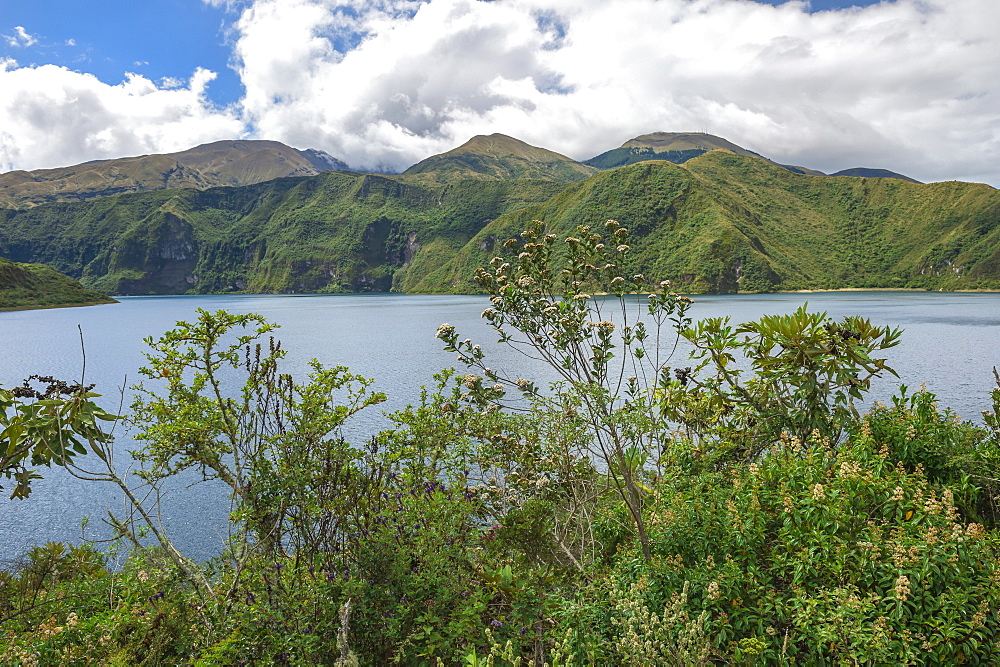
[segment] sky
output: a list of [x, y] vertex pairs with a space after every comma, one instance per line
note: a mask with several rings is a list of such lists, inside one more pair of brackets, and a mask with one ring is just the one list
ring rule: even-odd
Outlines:
[[851, 167], [887, 168], [923, 181], [960, 180], [1000, 184], [1000, 0], [521, 0], [4, 0], [0, 0], [0, 170], [51, 168], [97, 159], [176, 151], [220, 139], [273, 139], [297, 147], [322, 149], [357, 169], [400, 170], [426, 157], [458, 146], [477, 134], [503, 133], [580, 160], [589, 159], [640, 134], [703, 130], [781, 162], [832, 172]]

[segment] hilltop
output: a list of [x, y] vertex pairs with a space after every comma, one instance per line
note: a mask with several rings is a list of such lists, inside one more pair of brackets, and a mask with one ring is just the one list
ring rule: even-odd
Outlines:
[[649, 160], [664, 160], [680, 164], [711, 150], [722, 149], [738, 154], [759, 157], [764, 157], [717, 136], [699, 132], [656, 132], [639, 136], [627, 141], [618, 148], [608, 151], [586, 161], [586, 164], [602, 169], [612, 168]]
[[0, 257], [0, 310], [91, 305], [116, 302], [108, 296], [85, 288], [76, 281], [44, 265], [14, 263]]
[[[744, 148], [724, 138], [701, 132], [657, 132], [639, 136], [627, 141], [618, 148], [607, 151], [584, 162], [599, 169], [609, 169], [648, 160], [663, 160], [680, 164], [713, 150], [723, 150], [740, 155], [757, 157], [796, 173], [817, 176], [826, 176], [823, 172], [803, 166], [781, 164], [757, 153]], [[888, 170], [864, 168], [852, 168], [838, 172], [832, 176], [850, 175], [848, 176], [895, 178], [917, 182], [913, 179]]]
[[402, 175], [417, 177], [423, 180], [445, 183], [468, 178], [490, 180], [529, 179], [562, 182], [576, 182], [594, 174], [597, 170], [558, 153], [534, 146], [502, 134], [478, 135], [457, 148], [421, 161], [404, 171]]
[[921, 182], [907, 176], [885, 169], [859, 167], [842, 170], [829, 175], [832, 177], [847, 176], [853, 177], [874, 178], [890, 178], [899, 179], [914, 183], [919, 183]]
[[54, 201], [77, 201], [119, 194], [188, 187], [202, 189], [220, 186], [245, 186], [282, 177], [315, 175], [328, 169], [347, 169], [347, 165], [322, 151], [310, 150], [300, 151], [275, 141], [235, 140], [209, 143], [180, 152], [94, 161], [67, 167], [29, 171], [16, 171], [0, 174], [0, 206], [12, 208], [26, 207]]

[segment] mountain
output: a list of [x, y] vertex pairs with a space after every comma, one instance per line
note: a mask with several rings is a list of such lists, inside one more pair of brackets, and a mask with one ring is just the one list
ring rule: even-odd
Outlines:
[[0, 206], [11, 208], [26, 207], [52, 201], [77, 201], [118, 194], [187, 187], [202, 189], [219, 186], [238, 186], [254, 184], [281, 177], [314, 175], [329, 169], [346, 169], [347, 165], [322, 151], [312, 150], [300, 151], [275, 141], [234, 140], [209, 143], [181, 152], [95, 161], [68, 167], [30, 171], [16, 171], [0, 174]]
[[856, 168], [851, 168], [839, 171], [829, 175], [833, 177], [842, 176], [869, 178], [888, 178], [904, 180], [913, 183], [921, 183], [921, 182], [901, 174], [889, 170], [870, 168], [858, 167]]
[[16, 263], [0, 258], [0, 310], [34, 308], [94, 305], [102, 303], [113, 303], [116, 301], [103, 294], [86, 289], [76, 281], [45, 265]]
[[711, 134], [696, 132], [673, 133], [669, 132], [657, 132], [649, 134], [642, 135], [625, 142], [621, 147], [611, 150], [583, 162], [598, 169], [608, 169], [648, 160], [664, 160], [678, 164], [682, 164], [688, 160], [701, 155], [710, 150], [721, 149], [741, 155], [762, 157], [727, 140]]
[[415, 291], [474, 291], [471, 276], [475, 267], [485, 265], [506, 239], [513, 238], [532, 219], [544, 220], [554, 233], [569, 234], [581, 223], [598, 227], [607, 219], [617, 219], [631, 230], [630, 247], [622, 270], [673, 281], [679, 291], [718, 292], [855, 288], [1000, 289], [1000, 191], [986, 185], [953, 182], [922, 185], [895, 179], [819, 178], [797, 174], [758, 158], [715, 149], [678, 165], [663, 161], [645, 162], [605, 171], [568, 188], [549, 201], [502, 216], [485, 227], [453, 260], [409, 287]]
[[407, 177], [328, 171], [316, 176], [284, 178], [249, 186], [166, 190], [101, 198], [83, 202], [58, 202], [21, 210], [0, 210], [0, 256], [49, 264], [94, 288], [117, 294], [165, 294], [243, 291], [294, 293], [298, 292], [385, 291], [398, 287], [408, 272], [427, 273], [454, 256], [484, 225], [506, 212], [552, 198], [566, 185], [547, 181], [469, 179], [442, 186]]
[[[583, 162], [599, 169], [608, 169], [648, 160], [664, 160], [678, 164], [682, 164], [711, 150], [721, 149], [740, 155], [758, 157], [795, 173], [816, 176], [827, 176], [824, 172], [800, 166], [780, 164], [718, 136], [704, 133], [678, 133], [656, 132], [631, 139], [618, 148], [608, 151]], [[861, 168], [850, 168], [829, 175], [874, 178], [894, 178], [916, 183], [920, 182], [898, 173], [883, 169]]]
[[562, 182], [576, 182], [594, 174], [597, 170], [557, 153], [534, 146], [502, 134], [494, 134], [487, 136], [476, 136], [464, 144], [445, 153], [427, 158], [405, 170], [402, 175], [417, 177], [421, 180], [445, 183], [463, 179], [497, 180], [528, 179]]
[[879, 287], [941, 289], [1000, 289], [1000, 191], [986, 185], [953, 182], [920, 184], [894, 178], [818, 177], [796, 173], [752, 154], [739, 154], [727, 148], [707, 151], [682, 163], [647, 161], [601, 171], [502, 135], [491, 135], [420, 163], [400, 176], [327, 171], [317, 175], [282, 178], [247, 186], [163, 190], [40, 205], [24, 210], [0, 210], [0, 254], [15, 261], [45, 263], [95, 289], [116, 294], [159, 294], [232, 292], [329, 292], [344, 291], [471, 292], [473, 268], [484, 265], [532, 219], [542, 219], [556, 232], [571, 233], [577, 224], [599, 224], [616, 217], [633, 233], [624, 268], [657, 280], [672, 279], [679, 290], [720, 292]]

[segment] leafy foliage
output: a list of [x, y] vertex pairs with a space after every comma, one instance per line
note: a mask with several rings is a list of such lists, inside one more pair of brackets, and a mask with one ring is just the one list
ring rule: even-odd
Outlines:
[[[878, 353], [898, 343], [899, 332], [853, 317], [838, 322], [806, 310], [742, 324], [689, 319], [690, 300], [620, 269], [631, 252], [624, 227], [609, 220], [602, 231], [584, 225], [566, 239], [537, 222], [505, 244], [512, 258], [498, 257], [475, 277], [492, 298], [485, 315], [505, 343], [548, 362], [562, 379], [550, 388], [491, 370], [484, 350], [445, 324], [437, 335], [471, 372], [442, 371], [414, 404], [391, 415], [393, 426], [358, 448], [342, 434], [347, 419], [382, 400], [362, 377], [316, 363], [301, 384], [280, 371], [284, 352], [260, 316], [203, 312], [154, 341], [130, 420], [137, 432], [136, 475], [118, 473], [108, 438], [70, 405], [93, 396], [82, 392], [17, 407], [6, 423], [36, 420], [33, 444], [75, 437], [108, 468], [91, 478], [116, 482], [128, 501], [127, 514], [110, 520], [131, 550], [118, 569], [90, 546], [39, 546], [0, 578], [0, 661], [15, 663], [382, 664], [553, 665], [614, 664], [992, 664], [1000, 660], [1000, 582], [995, 485], [1000, 477], [1000, 375], [984, 427], [959, 421], [927, 392], [902, 388], [891, 404], [857, 410], [872, 377], [892, 371]], [[196, 564], [177, 550], [148, 500], [180, 475], [227, 487], [233, 500], [227, 549], [210, 563]], [[67, 421], [45, 417], [48, 408], [70, 410]], [[53, 456], [50, 461], [80, 471], [77, 460]], [[19, 442], [17, 428], [5, 431], [3, 443]]]
[[875, 358], [871, 355], [899, 344], [901, 330], [873, 326], [868, 319], [850, 316], [837, 323], [822, 313], [808, 313], [805, 304], [790, 315], [764, 316], [760, 320], [733, 327], [727, 318], [709, 318], [681, 332], [694, 349], [690, 356], [696, 366], [682, 369], [663, 379], [659, 388], [662, 408], [667, 419], [683, 425], [686, 436], [694, 441], [734, 444], [741, 459], [752, 460], [785, 432], [804, 442], [814, 433], [837, 440], [841, 430], [860, 416], [854, 402], [861, 400], [872, 379], [883, 373], [894, 373], [883, 358]]
[[[0, 389], [0, 476], [15, 482], [9, 499], [26, 498], [30, 495], [32, 481], [42, 478], [32, 466], [69, 466], [76, 456], [89, 452], [88, 444], [110, 442], [110, 437], [99, 422], [118, 419], [93, 402], [99, 395], [90, 391], [92, 386], [71, 385], [51, 377], [32, 376], [21, 385], [11, 390]], [[34, 381], [42, 384], [42, 389], [36, 389], [30, 384]]]

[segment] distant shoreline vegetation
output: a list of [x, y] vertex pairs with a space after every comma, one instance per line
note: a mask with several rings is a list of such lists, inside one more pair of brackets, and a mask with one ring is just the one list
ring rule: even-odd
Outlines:
[[78, 282], [45, 265], [15, 263], [0, 258], [0, 311], [85, 306], [113, 303], [117, 301], [109, 296], [85, 288]]
[[76, 302], [71, 303], [53, 304], [46, 305], [40, 304], [35, 304], [7, 307], [0, 307], [0, 312], [47, 309], [62, 308], [87, 307], [101, 305], [107, 305], [119, 302], [114, 299], [106, 301]]

